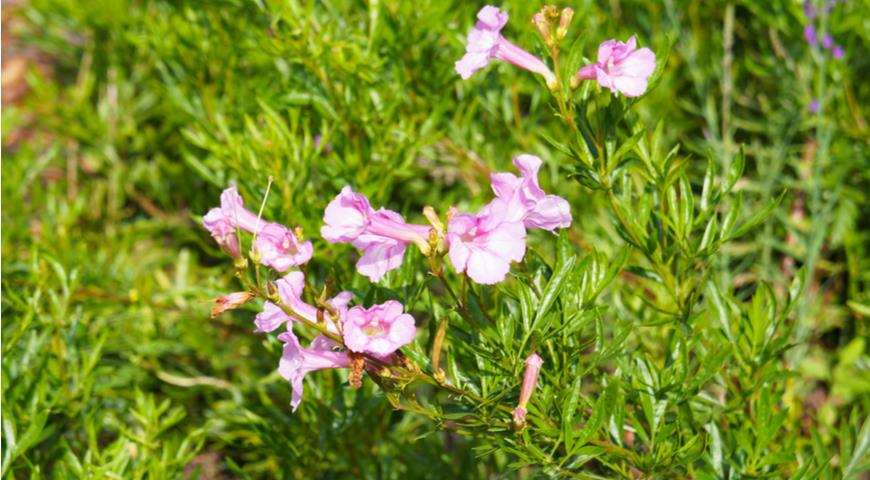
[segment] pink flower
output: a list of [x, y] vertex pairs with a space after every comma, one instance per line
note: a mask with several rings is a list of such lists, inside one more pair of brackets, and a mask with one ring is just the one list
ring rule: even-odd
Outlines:
[[458, 215], [449, 221], [447, 234], [448, 254], [455, 270], [459, 273], [466, 272], [471, 279], [480, 284], [492, 284], [503, 281], [508, 272], [512, 261], [521, 261], [524, 255], [526, 231], [521, 221], [511, 219], [507, 203], [500, 199], [495, 199], [477, 215], [465, 214]]
[[526, 228], [541, 228], [552, 232], [557, 228], [566, 228], [571, 225], [572, 219], [569, 203], [558, 195], [547, 195], [540, 187], [537, 179], [539, 170], [542, 163], [541, 158], [528, 154], [523, 154], [513, 158], [513, 162], [522, 175], [521, 179], [510, 173], [493, 173], [491, 177], [492, 187], [497, 197], [507, 203], [508, 221], [522, 221]]
[[[304, 274], [299, 271], [292, 271], [275, 282], [281, 302], [289, 307], [302, 317], [312, 322], [318, 322], [318, 309], [302, 300], [302, 296], [304, 288]], [[278, 306], [271, 302], [265, 302], [263, 311], [255, 317], [256, 332], [270, 332], [275, 330], [292, 319]], [[339, 323], [343, 323], [347, 310], [347, 306], [353, 296], [350, 292], [343, 291], [326, 302], [337, 311], [339, 318]], [[328, 313], [323, 315], [328, 330], [338, 334], [338, 330]]]
[[636, 49], [636, 37], [633, 36], [625, 43], [613, 39], [603, 42], [599, 47], [598, 52], [597, 63], [582, 67], [577, 74], [578, 78], [584, 80], [597, 80], [600, 85], [610, 89], [615, 93], [619, 92], [628, 97], [638, 97], [646, 90], [649, 78], [655, 70], [656, 64], [655, 54], [648, 48]]
[[324, 225], [321, 229], [321, 235], [331, 243], [350, 243], [364, 253], [356, 265], [359, 273], [376, 283], [389, 271], [401, 265], [404, 252], [408, 244], [413, 242], [423, 249], [428, 249], [428, 242], [430, 227], [424, 225], [406, 224], [401, 214], [382, 208], [376, 211], [371, 206], [367, 198], [361, 194], [353, 192], [347, 185], [341, 192], [327, 207], [324, 214]]
[[256, 237], [254, 245], [260, 256], [260, 262], [264, 265], [274, 268], [279, 272], [283, 272], [294, 266], [302, 265], [308, 262], [313, 254], [313, 247], [310, 241], [301, 242], [294, 233], [284, 226], [276, 223], [264, 223]]
[[241, 251], [239, 239], [235, 229], [227, 217], [226, 218], [220, 208], [212, 208], [203, 218], [203, 224], [222, 249], [234, 259], [241, 258]]
[[315, 338], [309, 348], [302, 348], [292, 329], [279, 335], [278, 339], [284, 342], [283, 353], [279, 363], [279, 374], [291, 383], [292, 392], [291, 407], [295, 413], [302, 399], [304, 386], [304, 378], [308, 373], [320, 370], [334, 368], [347, 368], [351, 365], [347, 352], [333, 351], [335, 343], [322, 335]]
[[224, 216], [233, 226], [251, 233], [257, 233], [266, 224], [256, 214], [244, 208], [244, 203], [235, 186], [231, 184], [228, 188], [223, 191], [220, 197], [221, 201], [220, 209]]
[[313, 247], [310, 241], [301, 242], [295, 234], [282, 225], [264, 221], [252, 212], [244, 208], [244, 203], [235, 186], [231, 185], [221, 193], [221, 207], [210, 210], [203, 218], [203, 223], [224, 250], [235, 258], [241, 258], [239, 240], [235, 230], [240, 229], [256, 235], [254, 247], [259, 253], [262, 263], [283, 273], [291, 267], [305, 264], [313, 256]]
[[375, 305], [367, 309], [359, 306], [354, 307], [348, 310], [343, 332], [344, 344], [353, 352], [370, 354], [380, 357], [386, 357], [413, 340], [416, 334], [415, 323], [412, 316], [403, 312], [403, 305], [396, 301], [390, 300], [381, 305]]
[[500, 32], [508, 20], [508, 14], [493, 6], [484, 6], [477, 14], [478, 21], [472, 31], [467, 38], [466, 52], [462, 59], [455, 63], [455, 70], [463, 79], [467, 79], [476, 71], [486, 66], [493, 57], [506, 61], [526, 70], [542, 75], [545, 79], [548, 86], [553, 87], [556, 82], [556, 77], [540, 59], [505, 39]]
[[526, 359], [526, 367], [522, 384], [519, 402], [517, 407], [514, 411], [514, 424], [519, 427], [525, 425], [525, 417], [527, 413], [526, 407], [536, 386], [537, 380], [544, 361], [535, 352]]

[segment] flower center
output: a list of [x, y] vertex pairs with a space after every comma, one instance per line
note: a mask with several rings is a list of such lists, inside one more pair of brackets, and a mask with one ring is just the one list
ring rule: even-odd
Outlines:
[[474, 240], [477, 235], [477, 227], [475, 226], [470, 229], [466, 232], [459, 236], [465, 242], [470, 242]]
[[385, 331], [384, 327], [380, 325], [378, 320], [376, 319], [367, 325], [364, 329], [364, 333], [369, 337], [378, 336], [382, 335]]

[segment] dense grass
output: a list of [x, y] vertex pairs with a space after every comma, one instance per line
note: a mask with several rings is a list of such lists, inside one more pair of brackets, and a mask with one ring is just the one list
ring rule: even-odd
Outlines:
[[[678, 144], [680, 164], [699, 193], [708, 167], [725, 183], [743, 149], [746, 167], [722, 202], [724, 212], [741, 197], [738, 226], [785, 192], [768, 218], [679, 275], [692, 293], [667, 312], [650, 281], [652, 264], [639, 250], [626, 249], [607, 196], [576, 181], [574, 160], [555, 145], [567, 141], [547, 90], [529, 74], [499, 63], [462, 82], [452, 69], [479, 5], [435, 1], [397, 2], [31, 0], [8, 15], [17, 47], [31, 59], [26, 94], [3, 108], [2, 474], [4, 478], [174, 478], [199, 472], [202, 478], [466, 478], [585, 474], [611, 478], [860, 478], [870, 446], [870, 405], [868, 208], [870, 140], [870, 31], [868, 2], [838, 2], [822, 21], [847, 54], [841, 61], [804, 42], [805, 11], [799, 2], [579, 2], [571, 32], [585, 57], [593, 57], [598, 41], [637, 34], [642, 44], [669, 55], [658, 86], [633, 108], [633, 121], [665, 153]], [[289, 385], [275, 371], [281, 343], [251, 331], [256, 304], [210, 320], [212, 298], [240, 288], [228, 261], [198, 222], [230, 180], [256, 205], [273, 178], [265, 216], [303, 227], [317, 251], [306, 273], [318, 286], [328, 279], [370, 303], [396, 297], [412, 307], [421, 333], [411, 352], [426, 352], [435, 319], [452, 308], [429, 277], [416, 250], [401, 271], [375, 287], [353, 270], [353, 249], [319, 239], [323, 208], [346, 184], [418, 222], [423, 205], [476, 209], [490, 199], [488, 172], [509, 170], [513, 154], [532, 152], [546, 160], [543, 185], [571, 201], [575, 225], [558, 240], [540, 232], [529, 235], [532, 252], [508, 287], [487, 290], [480, 306], [519, 324], [522, 285], [549, 286], [569, 250], [577, 254], [577, 284], [591, 264], [615, 273], [596, 298], [576, 293], [596, 306], [571, 317], [576, 329], [558, 332], [572, 349], [561, 372], [554, 353], [539, 396], [540, 411], [590, 427], [582, 441], [543, 425], [519, 433], [497, 428], [485, 408], [476, 424], [462, 425], [466, 412], [432, 389], [418, 386], [418, 397], [446, 407], [431, 418], [394, 409], [375, 384], [351, 390], [340, 373], [322, 373], [307, 381], [304, 406], [291, 415]], [[502, 378], [466, 344], [479, 341], [472, 326], [458, 319], [448, 338], [448, 360], [470, 370], [468, 384], [493, 384], [491, 396], [509, 405], [516, 401], [519, 366]], [[507, 31], [518, 44], [543, 52], [528, 21], [541, 4], [512, 1]], [[600, 398], [623, 406], [594, 422]], [[615, 418], [647, 433], [622, 439]], [[560, 322], [572, 312], [567, 292], [559, 301]]]

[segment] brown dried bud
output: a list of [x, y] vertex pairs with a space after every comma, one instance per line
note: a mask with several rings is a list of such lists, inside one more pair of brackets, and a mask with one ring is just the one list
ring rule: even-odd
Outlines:
[[355, 352], [348, 352], [350, 359], [350, 367], [349, 384], [354, 388], [360, 388], [362, 385], [362, 380], [365, 364], [365, 358], [363, 354]]
[[222, 313], [236, 308], [248, 302], [254, 298], [254, 294], [250, 292], [236, 292], [218, 297], [215, 301], [215, 305], [211, 312], [211, 318], [213, 319]]

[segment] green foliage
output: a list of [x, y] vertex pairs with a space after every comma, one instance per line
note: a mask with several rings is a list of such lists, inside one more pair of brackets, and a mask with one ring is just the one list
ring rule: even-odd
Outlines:
[[[608, 38], [632, 35], [657, 52], [658, 66], [646, 95], [629, 101], [584, 82], [575, 93], [566, 87], [554, 97], [533, 75], [497, 61], [464, 82], [453, 71], [478, 6], [458, 2], [33, 0], [11, 12], [11, 34], [49, 66], [27, 71], [28, 95], [3, 109], [2, 458], [2, 478], [479, 478], [483, 477], [678, 478], [862, 478], [870, 466], [870, 358], [867, 345], [870, 305], [867, 209], [870, 93], [866, 2], [840, 2], [821, 20], [847, 54], [840, 62], [802, 40], [806, 19], [799, 2], [581, 2], [563, 48], [562, 83]], [[360, 304], [399, 299], [417, 319], [418, 338], [402, 350], [427, 379], [443, 371], [446, 384], [383, 378], [352, 390], [343, 371], [317, 372], [306, 379], [304, 402], [291, 414], [289, 385], [275, 372], [282, 345], [272, 336], [254, 335], [252, 321], [257, 303], [209, 321], [212, 298], [241, 288], [227, 260], [198, 222], [226, 185], [234, 181], [250, 205], [258, 205], [272, 177], [263, 216], [302, 228], [315, 245], [315, 258], [306, 268], [312, 299], [323, 285], [352, 290]], [[570, 201], [575, 224], [557, 236], [530, 232], [528, 253], [507, 281], [493, 287], [478, 286], [451, 272], [437, 279], [416, 249], [378, 285], [355, 273], [353, 249], [319, 239], [323, 208], [345, 184], [420, 224], [423, 205], [474, 211], [490, 198], [488, 173], [509, 170], [510, 157], [524, 151], [543, 157], [542, 186]], [[511, 425], [526, 357], [535, 350], [545, 361], [524, 430]], [[505, 36], [546, 59], [546, 51], [528, 21], [541, 5], [512, 1]], [[448, 322], [440, 366], [430, 363], [431, 345], [440, 322]], [[810, 100], [819, 99], [820, 114], [809, 112]]]

